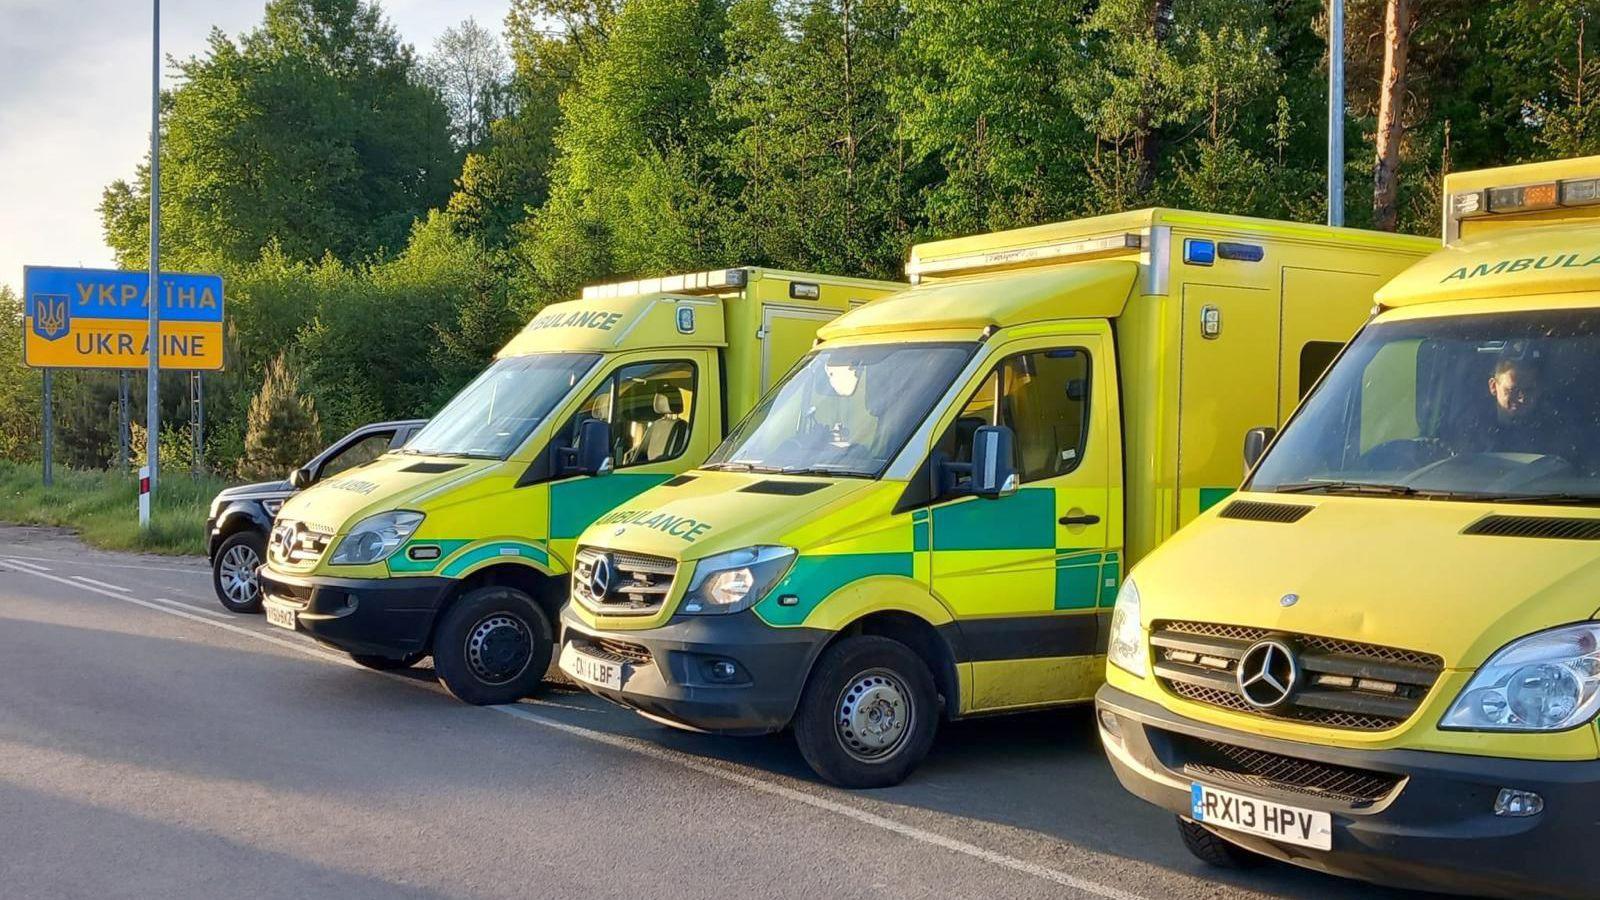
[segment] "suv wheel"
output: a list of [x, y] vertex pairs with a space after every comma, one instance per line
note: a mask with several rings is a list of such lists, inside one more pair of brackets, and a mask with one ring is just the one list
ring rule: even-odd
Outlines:
[[256, 570], [264, 561], [266, 538], [253, 531], [241, 531], [228, 537], [219, 548], [213, 560], [213, 581], [216, 594], [223, 607], [234, 613], [256, 613], [262, 611], [261, 594]]

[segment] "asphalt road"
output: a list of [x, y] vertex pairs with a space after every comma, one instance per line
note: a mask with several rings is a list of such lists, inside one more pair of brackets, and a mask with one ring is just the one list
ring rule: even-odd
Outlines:
[[434, 682], [427, 662], [403, 675], [373, 673], [255, 616], [228, 615], [213, 599], [204, 562], [92, 551], [58, 531], [0, 525], [0, 897], [7, 897], [679, 897], [1096, 897], [1100, 898], [1409, 897], [1276, 864], [1236, 875], [1207, 869], [1187, 856], [1168, 816], [1131, 799], [1116, 786], [1085, 710], [961, 723], [944, 729], [927, 763], [902, 787], [847, 793], [816, 782], [787, 738], [732, 740], [666, 730], [566, 685], [551, 683], [540, 696], [509, 707], [472, 708], [452, 700]]

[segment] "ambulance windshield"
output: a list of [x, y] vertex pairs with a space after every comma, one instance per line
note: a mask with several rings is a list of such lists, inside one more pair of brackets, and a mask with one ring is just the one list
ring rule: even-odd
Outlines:
[[887, 467], [972, 355], [974, 345], [966, 343], [901, 343], [824, 348], [811, 353], [744, 419], [710, 458], [704, 468], [791, 474], [811, 474], [875, 478]]
[[546, 353], [498, 359], [447, 403], [407, 445], [402, 452], [426, 455], [504, 458], [516, 449], [561, 400], [579, 383], [599, 360], [598, 353]]
[[1508, 502], [1592, 504], [1600, 501], [1600, 312], [1588, 308], [1405, 319], [1370, 326], [1354, 341], [1271, 450], [1248, 485], [1249, 490], [1290, 493], [1330, 493]]

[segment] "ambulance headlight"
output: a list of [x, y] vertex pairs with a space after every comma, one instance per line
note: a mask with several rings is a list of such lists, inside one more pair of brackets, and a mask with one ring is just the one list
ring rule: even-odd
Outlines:
[[1600, 623], [1581, 623], [1540, 632], [1520, 638], [1495, 653], [1472, 678], [1441, 721], [1440, 729], [1456, 730], [1540, 732], [1566, 730], [1592, 721], [1600, 709]]
[[384, 560], [408, 540], [423, 520], [424, 514], [412, 511], [391, 511], [370, 516], [360, 521], [340, 542], [331, 560], [335, 565], [354, 565], [375, 563]]
[[1123, 582], [1117, 597], [1112, 618], [1107, 652], [1109, 662], [1138, 677], [1146, 677], [1148, 673], [1148, 660], [1145, 652], [1141, 622], [1140, 595], [1135, 582], [1130, 578]]
[[685, 614], [724, 614], [742, 611], [760, 601], [787, 573], [797, 555], [792, 548], [777, 546], [753, 546], [712, 556], [699, 561], [680, 608]]

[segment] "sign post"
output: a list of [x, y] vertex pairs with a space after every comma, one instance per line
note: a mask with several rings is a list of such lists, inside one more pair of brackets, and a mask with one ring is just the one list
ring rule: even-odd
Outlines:
[[54, 442], [53, 401], [53, 371], [46, 367], [42, 373], [42, 406], [41, 413], [43, 438], [42, 457], [42, 480], [45, 487], [53, 486], [53, 446]]
[[141, 528], [148, 528], [150, 521], [150, 514], [151, 468], [147, 465], [139, 468], [139, 489], [138, 500], [139, 520]]
[[[149, 483], [153, 486], [158, 474], [159, 414], [159, 374], [161, 350], [159, 336], [160, 304], [154, 300], [159, 294], [159, 241], [160, 145], [159, 115], [160, 101], [160, 60], [159, 45], [160, 1], [152, 0], [152, 65], [149, 242], [147, 296], [153, 299], [147, 304], [148, 327], [147, 392], [147, 459]], [[147, 515], [142, 517], [142, 523], [148, 523]]]
[[1345, 120], [1344, 45], [1345, 20], [1343, 0], [1329, 0], [1329, 92], [1327, 165], [1328, 225], [1342, 226], [1344, 222], [1344, 128]]

